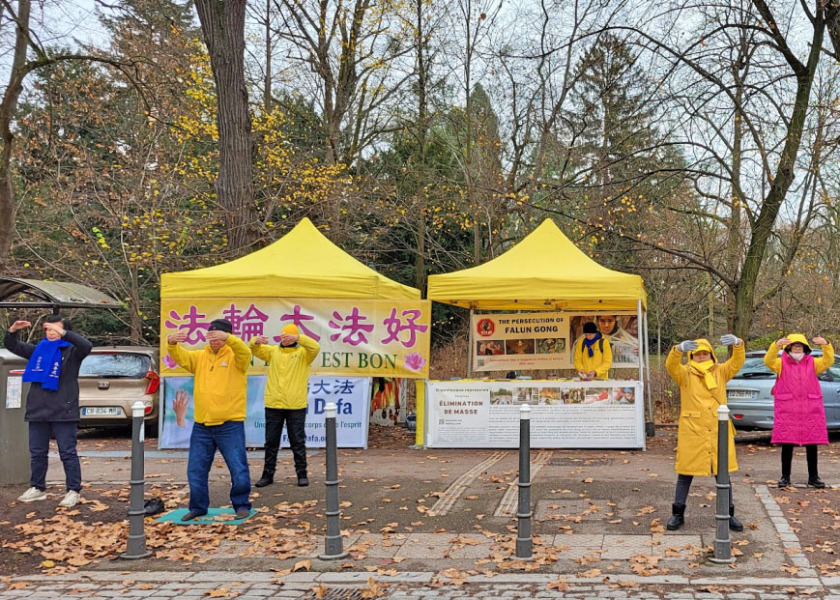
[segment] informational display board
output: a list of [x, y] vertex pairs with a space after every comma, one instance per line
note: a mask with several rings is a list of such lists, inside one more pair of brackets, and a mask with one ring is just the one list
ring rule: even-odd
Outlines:
[[611, 381], [589, 382], [567, 381], [426, 381], [426, 446], [432, 448], [515, 448], [519, 446], [520, 405], [531, 405], [531, 446], [537, 448], [645, 448], [644, 412], [641, 383], [637, 381]]
[[479, 372], [486, 371], [547, 369], [572, 369], [575, 348], [583, 336], [583, 327], [586, 322], [595, 322], [605, 338], [609, 339], [614, 368], [639, 368], [638, 316], [634, 312], [614, 312], [607, 314], [585, 314], [544, 311], [533, 313], [473, 314], [471, 320], [473, 345], [473, 371]]
[[[329, 401], [337, 405], [336, 429], [338, 447], [351, 448], [366, 448], [368, 443], [370, 388], [370, 378], [348, 377], [310, 376], [308, 388], [308, 406], [306, 422], [306, 447], [319, 448], [326, 446], [326, 436], [324, 408]], [[159, 448], [188, 448], [193, 425], [193, 376], [169, 377], [164, 380], [161, 395], [163, 419], [159, 441]], [[265, 424], [264, 395], [266, 376], [248, 376], [247, 399], [247, 413], [245, 423], [246, 445], [250, 447], [263, 447], [265, 442]], [[176, 395], [185, 395], [187, 400], [186, 412], [180, 420], [176, 413], [175, 404]], [[281, 441], [281, 447], [290, 447], [285, 426]]]
[[17, 409], [22, 407], [22, 376], [8, 376], [7, 379], [6, 402], [6, 409]]
[[[310, 368], [315, 374], [421, 378], [427, 377], [431, 330], [431, 302], [418, 300], [364, 300], [257, 298], [237, 298], [228, 300], [200, 299], [163, 299], [161, 309], [161, 373], [164, 377], [186, 374], [168, 354], [166, 339], [168, 334], [183, 331], [187, 336], [184, 347], [193, 350], [205, 347], [207, 329], [211, 321], [218, 318], [228, 319], [233, 324], [233, 334], [247, 342], [253, 337], [267, 336], [271, 344], [279, 343], [282, 328], [288, 324], [295, 324], [300, 332], [318, 341], [322, 349]], [[266, 362], [253, 358], [250, 374], [265, 374]]]

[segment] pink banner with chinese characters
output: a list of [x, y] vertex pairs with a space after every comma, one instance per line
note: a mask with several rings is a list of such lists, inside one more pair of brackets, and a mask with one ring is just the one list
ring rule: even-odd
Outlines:
[[[235, 298], [230, 300], [208, 299], [163, 299], [161, 309], [161, 375], [168, 376], [185, 374], [167, 354], [166, 336], [180, 330], [187, 333], [186, 348], [199, 349], [205, 346], [207, 329], [212, 319], [223, 318], [231, 320], [234, 334], [247, 342], [254, 337], [265, 335], [274, 343], [279, 343], [281, 330], [285, 324], [296, 324], [300, 332], [318, 341], [321, 347], [319, 355], [312, 364], [312, 374], [420, 378], [427, 378], [431, 328], [431, 302], [418, 300], [341, 300], [313, 299]], [[266, 363], [253, 357], [250, 374], [266, 373]]]

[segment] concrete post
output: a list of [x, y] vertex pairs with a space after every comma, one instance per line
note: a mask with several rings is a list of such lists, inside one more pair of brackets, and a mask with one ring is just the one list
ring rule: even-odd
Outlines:
[[525, 404], [520, 407], [520, 436], [519, 459], [519, 479], [518, 483], [519, 489], [517, 517], [518, 521], [518, 529], [515, 552], [517, 558], [523, 560], [533, 560], [531, 525], [531, 505], [530, 454], [530, 419], [531, 407]]
[[718, 442], [716, 486], [717, 490], [716, 507], [716, 535], [714, 545], [714, 555], [710, 560], [715, 563], [730, 564], [735, 561], [731, 553], [731, 541], [729, 527], [730, 516], [729, 511], [731, 495], [731, 487], [728, 467], [729, 433], [729, 408], [722, 404], [718, 409]]
[[343, 550], [343, 542], [340, 529], [339, 486], [337, 458], [337, 442], [336, 425], [337, 405], [332, 402], [328, 402], [325, 407], [326, 441], [326, 476], [325, 480], [326, 492], [326, 506], [327, 528], [325, 536], [325, 552], [318, 557], [323, 560], [334, 560], [346, 557], [349, 553]]
[[138, 400], [132, 406], [132, 445], [129, 516], [129, 535], [127, 541], [127, 551], [119, 556], [124, 559], [140, 559], [148, 557], [152, 554], [146, 547], [146, 541], [144, 528], [145, 522], [144, 493], [144, 448], [143, 444], [144, 422], [144, 404]]

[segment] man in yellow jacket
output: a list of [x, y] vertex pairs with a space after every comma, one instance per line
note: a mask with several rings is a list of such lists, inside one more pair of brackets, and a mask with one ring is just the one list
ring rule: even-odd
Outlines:
[[[695, 475], [704, 476], [717, 474], [718, 407], [727, 403], [726, 392], [726, 383], [738, 372], [745, 362], [745, 348], [742, 340], [731, 334], [721, 336], [721, 345], [734, 346], [731, 358], [722, 364], [718, 364], [711, 344], [705, 339], [687, 340], [672, 348], [666, 360], [666, 369], [680, 388], [680, 410], [675, 471], [678, 475], [672, 515], [665, 527], [669, 530], [678, 530], [684, 523], [684, 516], [689, 489]], [[728, 467], [730, 472], [738, 471], [734, 441], [734, 428], [730, 421], [728, 441]], [[734, 515], [734, 503], [730, 495], [730, 530], [743, 531], [743, 525]], [[682, 364], [682, 356], [688, 352], [688, 364]]]
[[612, 353], [609, 339], [602, 335], [594, 322], [586, 322], [583, 327], [583, 336], [575, 342], [574, 355], [574, 367], [582, 380], [589, 381], [596, 379], [606, 380], [612, 364]]
[[209, 506], [208, 478], [217, 448], [221, 453], [230, 471], [231, 483], [230, 498], [238, 519], [250, 516], [251, 506], [249, 498], [251, 483], [246, 451], [245, 434], [247, 372], [251, 359], [251, 352], [243, 341], [232, 335], [232, 323], [225, 319], [216, 319], [209, 324], [207, 336], [208, 345], [201, 350], [189, 351], [178, 345], [187, 338], [183, 330], [167, 337], [169, 354], [177, 364], [194, 375], [194, 424], [190, 438], [187, 476], [190, 488], [189, 511], [182, 517], [182, 521], [189, 521], [206, 514]]
[[308, 486], [305, 423], [306, 419], [310, 366], [320, 351], [320, 346], [314, 339], [299, 333], [297, 325], [287, 324], [282, 329], [279, 346], [270, 346], [266, 336], [259, 336], [251, 340], [250, 347], [253, 355], [269, 363], [265, 395], [266, 432], [264, 470], [255, 486], [260, 488], [273, 484], [278, 451], [285, 422], [291, 449], [293, 454], [298, 486]]

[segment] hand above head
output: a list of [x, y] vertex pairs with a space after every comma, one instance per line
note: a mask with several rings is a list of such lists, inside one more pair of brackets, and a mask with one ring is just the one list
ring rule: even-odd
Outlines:
[[259, 336], [254, 337], [256, 338], [252, 338], [253, 343], [257, 345], [265, 345], [269, 344], [269, 340], [267, 336], [261, 335]]
[[229, 334], [226, 332], [218, 330], [207, 331], [206, 337], [207, 341], [224, 341], [228, 339]]
[[723, 346], [736, 346], [741, 345], [742, 341], [738, 337], [733, 334], [725, 334], [721, 336], [720, 341]]
[[176, 417], [176, 423], [178, 427], [182, 428], [186, 426], [185, 419], [188, 406], [191, 399], [188, 396], [186, 390], [176, 390], [175, 399], [173, 403], [173, 407]]
[[8, 332], [14, 332], [31, 327], [31, 322], [23, 320], [18, 320], [13, 323], [9, 328]]
[[46, 322], [42, 324], [45, 331], [51, 330], [60, 336], [63, 337], [66, 332], [61, 322]]
[[187, 337], [187, 332], [180, 330], [175, 333], [167, 335], [167, 340], [168, 344], [175, 344], [180, 343], [185, 341]]
[[280, 337], [281, 345], [287, 346], [294, 345], [299, 340], [299, 335], [291, 334], [282, 334]]
[[783, 337], [776, 341], [775, 344], [780, 347], [785, 347], [791, 344], [791, 340], [787, 337]]
[[817, 345], [822, 346], [827, 345], [830, 343], [822, 336], [817, 336], [813, 338], [812, 337], [812, 342]]
[[686, 340], [681, 342], [677, 346], [677, 350], [684, 353], [692, 351], [698, 349], [699, 345], [696, 341], [692, 340]]

